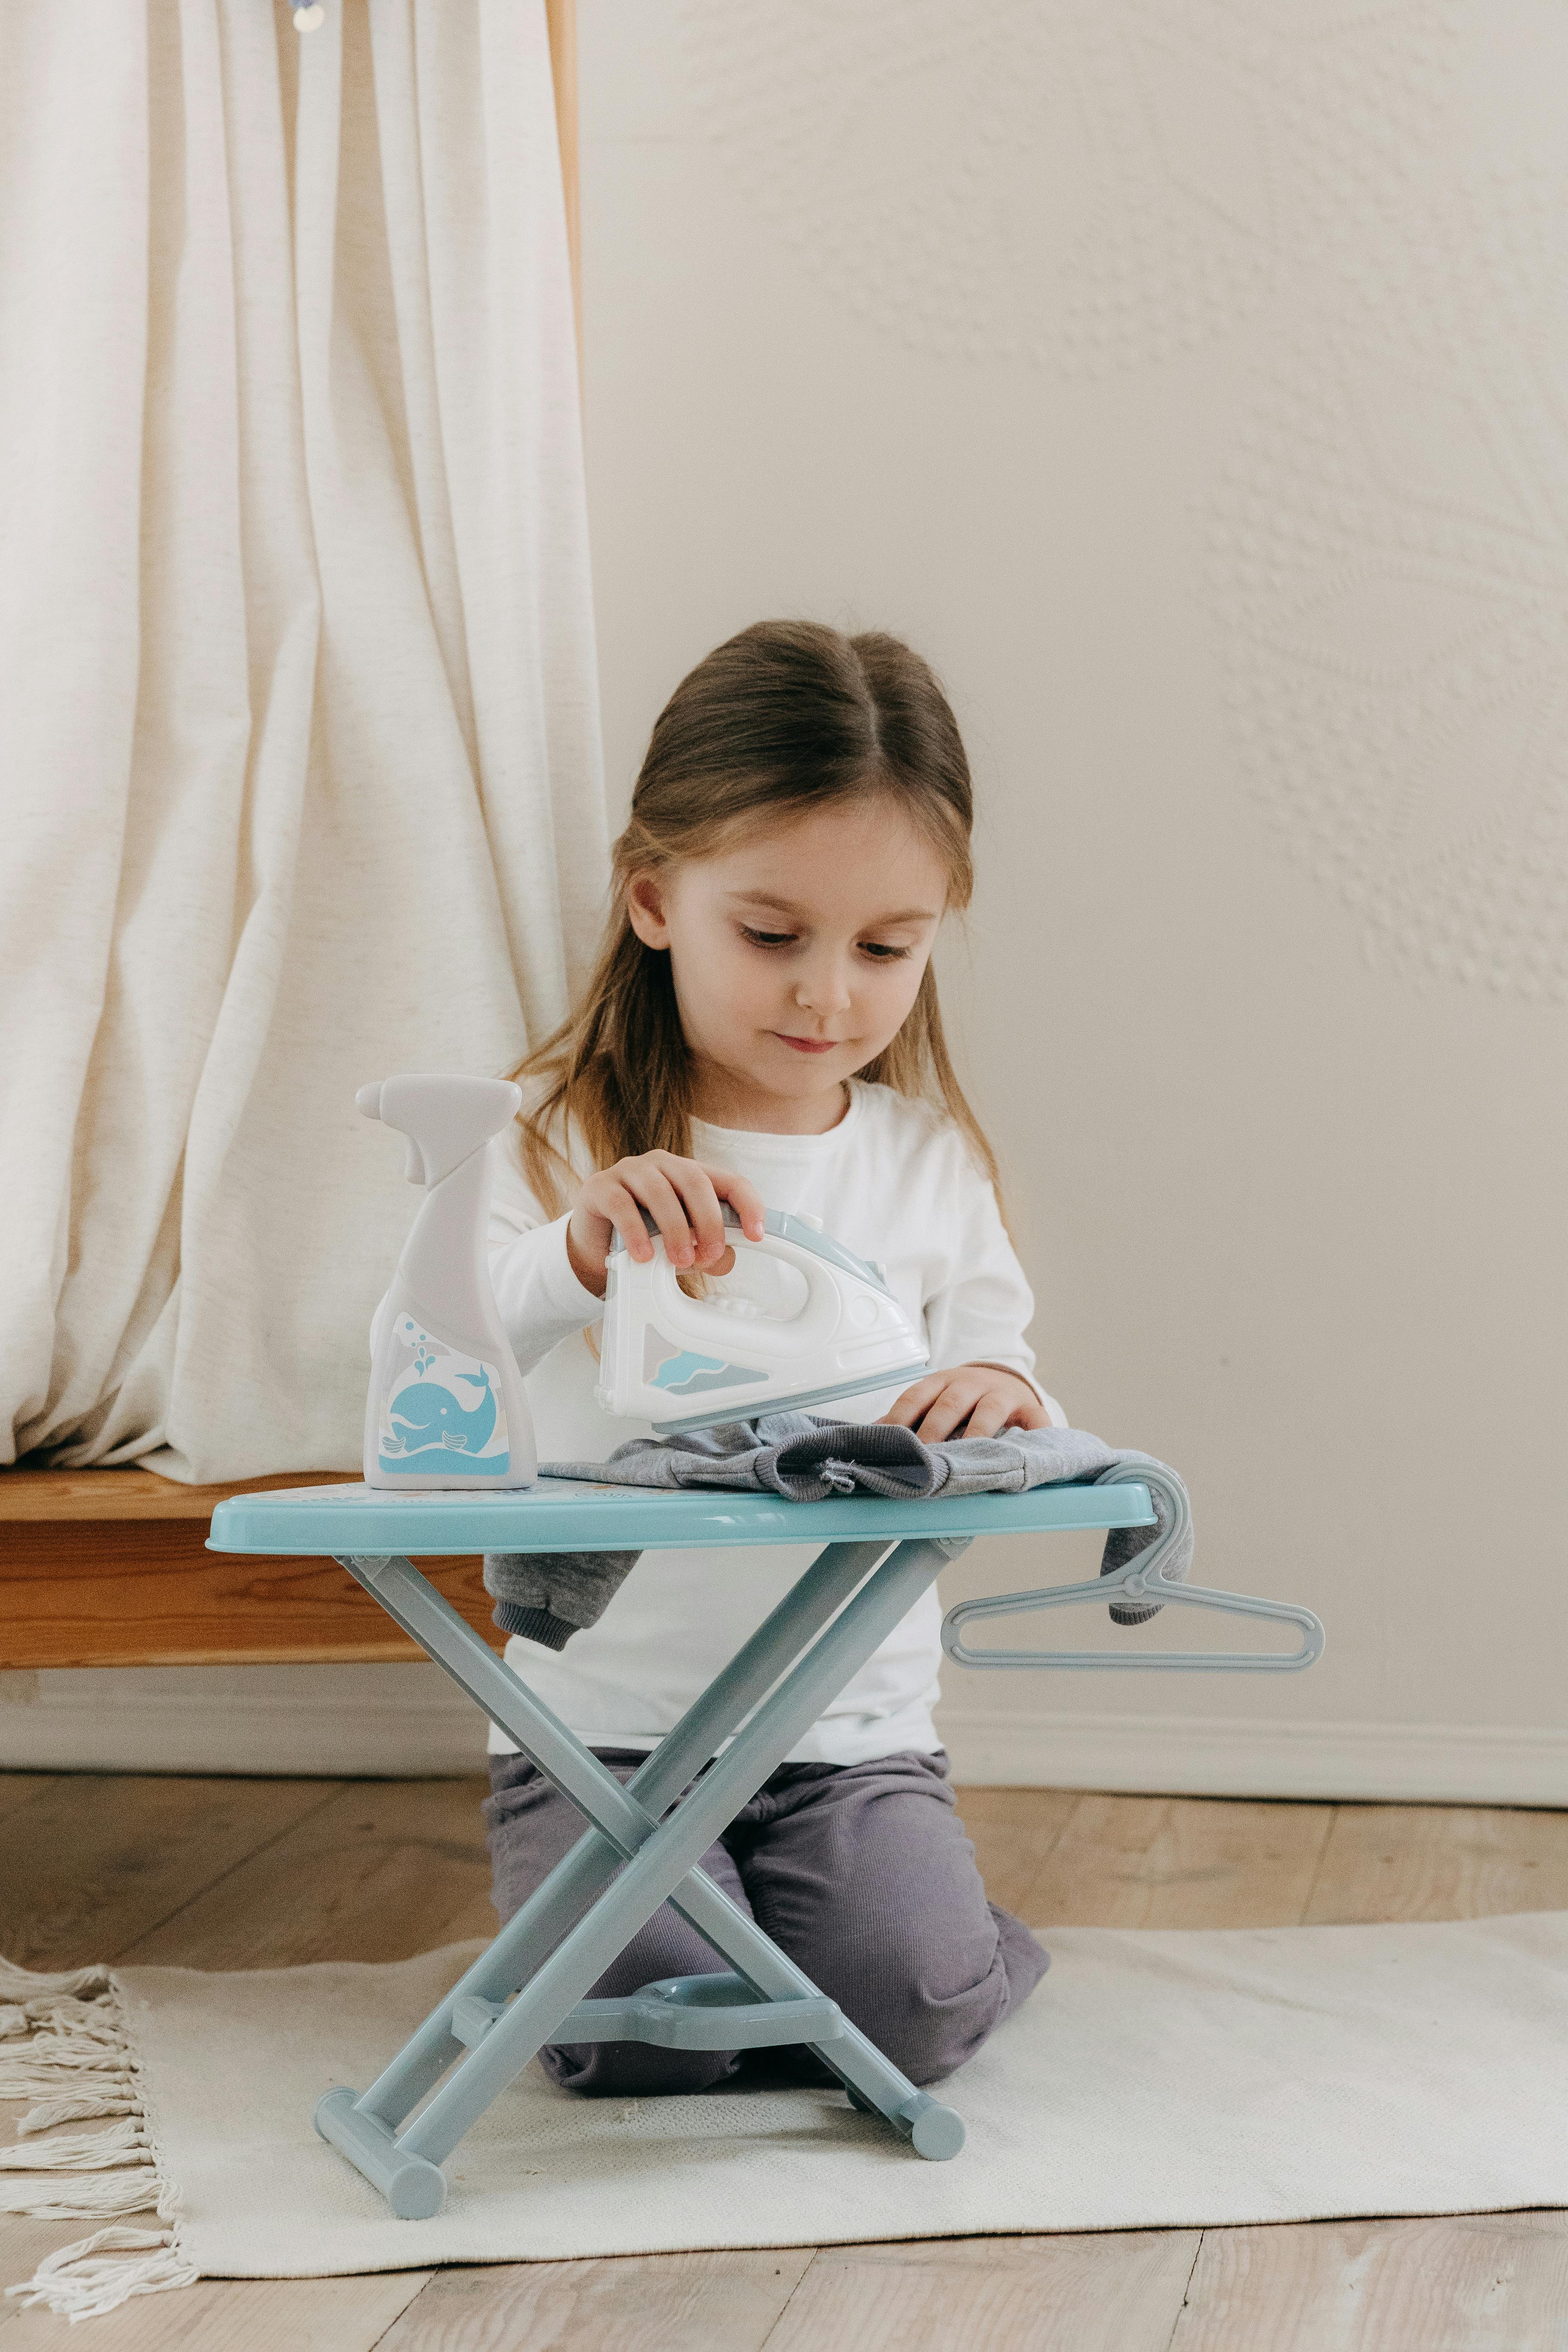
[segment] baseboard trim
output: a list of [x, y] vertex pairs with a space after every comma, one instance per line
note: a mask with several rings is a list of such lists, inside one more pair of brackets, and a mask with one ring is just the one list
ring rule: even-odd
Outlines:
[[947, 1705], [937, 1717], [958, 1783], [1078, 1788], [1131, 1792], [1294, 1799], [1568, 1807], [1568, 1730], [1499, 1727], [1095, 1714], [1056, 1717]]
[[364, 1664], [39, 1671], [0, 1677], [0, 1768], [16, 1769], [363, 1777], [483, 1773], [488, 1725], [474, 1704], [435, 1666]]
[[[49, 1671], [0, 1675], [0, 1769], [369, 1777], [483, 1771], [486, 1729], [473, 1704], [430, 1665]], [[1228, 1797], [1489, 1804], [1568, 1808], [1568, 1730], [1096, 1713], [1051, 1716], [944, 1705], [937, 1716], [957, 1782]]]

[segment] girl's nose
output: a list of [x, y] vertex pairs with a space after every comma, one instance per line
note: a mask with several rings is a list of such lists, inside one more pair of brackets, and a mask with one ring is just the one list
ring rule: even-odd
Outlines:
[[832, 962], [808, 972], [797, 980], [794, 999], [800, 1009], [825, 1017], [848, 1011], [852, 1002], [847, 971], [836, 958]]

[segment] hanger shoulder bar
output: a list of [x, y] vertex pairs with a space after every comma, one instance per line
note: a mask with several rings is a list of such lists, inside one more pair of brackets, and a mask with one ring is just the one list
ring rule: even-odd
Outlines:
[[[943, 1651], [958, 1664], [984, 1669], [1112, 1668], [1138, 1671], [1297, 1672], [1313, 1664], [1323, 1653], [1327, 1637], [1320, 1619], [1306, 1607], [1203, 1587], [1169, 1581], [1142, 1567], [1137, 1557], [1123, 1569], [1089, 1581], [992, 1597], [960, 1604], [949, 1612], [941, 1629]], [[990, 1618], [1031, 1612], [1079, 1601], [1110, 1602], [1118, 1600], [1195, 1606], [1293, 1625], [1301, 1636], [1299, 1649], [1284, 1654], [1153, 1652], [1117, 1649], [1077, 1651], [971, 1649], [963, 1638], [966, 1626]]]

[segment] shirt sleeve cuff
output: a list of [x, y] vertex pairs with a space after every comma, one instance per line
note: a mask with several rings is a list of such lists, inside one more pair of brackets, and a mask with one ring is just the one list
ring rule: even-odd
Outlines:
[[596, 1320], [603, 1315], [605, 1300], [582, 1284], [572, 1266], [566, 1241], [569, 1215], [563, 1215], [542, 1231], [539, 1266], [541, 1283], [549, 1308], [574, 1327]]

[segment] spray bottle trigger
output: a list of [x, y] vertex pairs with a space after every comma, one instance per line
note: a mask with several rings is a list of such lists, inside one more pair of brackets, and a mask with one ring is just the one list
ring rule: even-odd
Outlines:
[[405, 1181], [416, 1185], [424, 1186], [427, 1181], [425, 1164], [418, 1143], [412, 1134], [406, 1134], [407, 1150], [405, 1171]]

